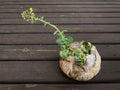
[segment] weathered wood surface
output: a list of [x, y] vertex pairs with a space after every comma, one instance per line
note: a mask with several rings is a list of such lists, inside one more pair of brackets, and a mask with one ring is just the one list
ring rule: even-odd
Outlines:
[[[15, 83], [29, 83], [36, 82], [41, 83], [45, 83], [49, 82], [53, 83], [57, 82], [58, 83], [76, 83], [78, 82], [69, 78], [63, 74], [59, 67], [59, 63], [58, 60], [56, 61], [0, 61], [0, 82], [3, 83], [7, 82], [10, 83], [10, 82]], [[102, 61], [102, 66], [101, 70], [97, 76], [88, 82], [95, 83], [103, 83], [107, 82], [112, 83], [120, 83], [120, 68], [119, 70], [120, 61], [116, 61], [112, 60], [114, 61]]]
[[[120, 90], [120, 51], [119, 53], [120, 47], [120, 0], [59, 0], [18, 0], [0, 0], [0, 85], [0, 90], [84, 90], [90, 90], [90, 89], [94, 90], [98, 89], [99, 90], [103, 89], [104, 90]], [[66, 33], [74, 37], [75, 41], [83, 39], [91, 42], [96, 45], [99, 52], [102, 57], [102, 68], [99, 74], [94, 78], [90, 81], [86, 82], [78, 82], [71, 79], [64, 75], [61, 71], [59, 67], [59, 46], [54, 41], [58, 38], [52, 35], [53, 31], [52, 28], [46, 27], [42, 28], [42, 24], [38, 22], [35, 24], [31, 24], [26, 22], [22, 20], [21, 15], [20, 15], [22, 11], [28, 9], [29, 7], [33, 7], [35, 12], [36, 12], [37, 16], [42, 16], [46, 17], [46, 20], [51, 22], [57, 25], [62, 29], [67, 29], [70, 31]]]
[[16, 84], [14, 85], [10, 84], [4, 85], [0, 85], [0, 89], [3, 90], [41, 90], [39, 89], [46, 90], [84, 90], [82, 89], [87, 90], [98, 90], [102, 89], [103, 90], [120, 90], [120, 84], [86, 84], [82, 83], [84, 84], [80, 83], [82, 84]]
[[33, 4], [37, 5], [35, 4], [44, 5], [119, 5], [120, 3], [118, 0], [117, 1], [113, 0], [109, 1], [111, 0], [106, 1], [108, 0], [103, 1], [105, 0], [101, 1], [103, 0], [97, 0], [99, 1], [95, 0], [96, 2], [91, 1], [93, 0], [89, 0], [89, 2], [86, 2], [85, 0], [81, 1], [83, 0], [79, 1], [80, 0], [76, 1], [75, 0], [71, 1], [69, 0], [69, 3], [67, 0], [55, 1], [57, 0], [53, 1], [49, 0], [51, 1], [46, 1], [44, 0], [43, 2], [41, 1], [37, 1], [33, 0], [35, 1], [28, 0], [30, 1], [26, 0], [28, 1], [23, 0], [25, 1], [20, 0], [16, 0], [18, 1], [14, 0], [13, 1], [11, 0], [12, 1], [6, 0], [8, 1], [4, 0], [3, 1], [1, 0], [3, 2], [1, 3], [0, 4], [3, 5], [8, 5], [6, 4], [13, 5], [22, 5], [20, 4], [25, 5], [27, 4], [32, 5], [30, 4], [35, 5]]
[[[86, 0], [79, 0], [81, 1], [77, 0], [61, 0], [62, 3], [63, 2], [69, 2], [67, 1], [72, 2], [94, 2], [92, 3], [97, 2], [108, 2], [109, 5], [109, 2], [119, 2], [120, 0], [88, 0], [90, 1]], [[60, 2], [61, 1], [52, 0], [44, 0], [38, 1], [40, 0], [33, 0], [35, 1], [31, 0], [17, 0], [17, 2], [22, 2], [20, 1], [25, 2], [51, 2], [49, 1], [54, 2]], [[8, 2], [10, 0], [0, 0], [2, 2]], [[16, 0], [11, 0], [11, 2], [16, 2]]]
[[[43, 16], [47, 18], [120, 18], [120, 13], [110, 13], [112, 14], [108, 13], [83, 13], [79, 12], [81, 13], [53, 13], [55, 14], [49, 13], [36, 13], [38, 17], [39, 16]], [[7, 19], [11, 18], [12, 19], [19, 19], [20, 18], [21, 20], [21, 15], [18, 13], [1, 13], [0, 18], [3, 19], [1, 18]]]
[[[59, 58], [59, 46], [57, 45], [0, 45], [0, 60], [58, 60]], [[120, 56], [120, 51], [119, 53], [120, 47], [120, 45], [95, 45], [99, 52], [103, 60], [119, 60]], [[115, 52], [112, 51], [114, 50]]]
[[16, 8], [13, 7], [13, 5], [8, 5], [10, 6], [7, 5], [3, 5], [5, 6], [0, 6], [1, 10], [0, 9], [0, 13], [6, 13], [10, 12], [11, 13], [17, 13], [19, 12], [20, 14], [21, 10], [22, 10], [26, 9], [30, 7], [36, 8], [33, 10], [36, 12], [46, 13], [44, 12], [48, 13], [52, 12], [53, 14], [53, 12], [55, 13], [59, 12], [64, 13], [68, 12], [66, 13], [79, 12], [87, 12], [87, 13], [91, 12], [95, 12], [99, 13], [98, 12], [110, 13], [114, 12], [113, 13], [117, 12], [116, 13], [120, 12], [119, 5], [107, 5], [109, 6], [105, 5], [86, 5], [88, 6], [82, 5], [14, 5]]
[[[48, 34], [43, 33], [39, 34], [1, 34], [0, 37], [0, 43], [3, 44], [55, 44], [55, 42], [57, 38], [56, 36], [53, 36], [53, 34]], [[99, 43], [108, 44], [114, 43], [115, 44], [120, 43], [120, 33], [75, 33], [73, 34], [68, 34], [72, 36], [73, 36], [76, 41], [81, 41], [79, 40], [83, 39], [87, 41], [91, 41], [92, 43], [96, 43], [101, 44]]]
[[[94, 32], [101, 33], [120, 33], [120, 25], [59, 25], [59, 28], [63, 29], [67, 30], [65, 29], [69, 30], [69, 33], [96, 33]], [[0, 34], [1, 34], [5, 33], [3, 34], [9, 33], [13, 34], [14, 33], [18, 34], [25, 33], [29, 34], [29, 33], [33, 34], [32, 33], [36, 34], [35, 33], [39, 34], [37, 33], [51, 33], [49, 32], [53, 33], [53, 29], [47, 26], [44, 28], [40, 28], [44, 25], [36, 25], [31, 24], [27, 25], [0, 25]]]
[[[52, 24], [61, 24], [66, 25], [66, 24], [70, 25], [68, 24], [73, 25], [83, 25], [81, 24], [86, 25], [86, 24], [89, 25], [95, 25], [93, 24], [98, 25], [102, 25], [111, 24], [115, 25], [116, 24], [117, 25], [118, 24], [119, 26], [120, 22], [120, 18], [46, 18], [48, 22], [49, 21], [54, 23]], [[20, 24], [25, 25], [23, 24], [28, 24], [28, 23], [24, 21], [24, 23], [22, 19], [1, 19], [0, 25], [1, 23], [1, 25], [4, 24], [2, 25], [7, 24], [8, 25], [15, 24], [13, 25], [18, 24], [19, 25]], [[37, 22], [36, 24], [41, 24], [41, 22]]]

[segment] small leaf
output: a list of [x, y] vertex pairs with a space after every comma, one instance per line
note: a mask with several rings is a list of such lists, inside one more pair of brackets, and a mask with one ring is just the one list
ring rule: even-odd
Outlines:
[[64, 32], [68, 32], [68, 30], [63, 30]]
[[85, 41], [83, 40], [81, 40], [80, 42], [81, 46]]
[[64, 33], [68, 31], [69, 30], [62, 30], [61, 32], [64, 36]]
[[57, 43], [60, 45], [64, 44], [64, 41], [61, 37], [57, 39], [56, 42]]
[[61, 45], [60, 48], [61, 46], [61, 50], [70, 48], [66, 45]]
[[88, 54], [89, 53], [90, 53], [92, 46], [93, 45], [89, 42], [84, 42], [83, 44], [83, 48], [82, 48], [84, 52]]
[[75, 61], [80, 61], [80, 57], [79, 56], [75, 56]]
[[61, 50], [59, 54], [61, 55], [59, 56], [63, 59], [66, 59], [69, 55], [69, 50], [65, 49], [63, 50]]
[[58, 33], [58, 31], [56, 31], [52, 34], [55, 35], [59, 34]]
[[69, 44], [73, 42], [73, 38], [70, 36], [68, 36], [67, 39], [69, 43]]
[[68, 30], [62, 30], [63, 35], [65, 32], [68, 32]]
[[41, 17], [41, 20], [45, 19], [43, 18], [45, 17]]

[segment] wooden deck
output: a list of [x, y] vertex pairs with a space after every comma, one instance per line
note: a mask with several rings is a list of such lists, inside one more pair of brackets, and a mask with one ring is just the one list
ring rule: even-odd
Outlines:
[[[0, 90], [84, 90], [120, 90], [120, 0], [0, 0]], [[102, 57], [102, 68], [100, 72], [96, 77], [91, 80], [87, 82], [81, 82], [75, 81], [69, 78], [62, 73], [59, 67], [59, 54], [58, 56], [59, 46], [54, 41], [58, 38], [52, 35], [53, 31], [52, 28], [47, 27], [43, 28], [41, 23], [31, 24], [26, 22], [22, 20], [21, 15], [20, 15], [22, 11], [27, 9], [33, 7], [38, 17], [40, 15], [46, 17], [46, 20], [51, 22], [57, 25], [62, 29], [69, 29], [69, 35], [73, 36], [76, 41], [83, 39], [91, 42], [96, 45], [99, 52]]]

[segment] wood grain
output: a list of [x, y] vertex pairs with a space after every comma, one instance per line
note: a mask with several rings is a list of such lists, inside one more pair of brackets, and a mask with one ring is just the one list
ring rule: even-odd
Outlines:
[[[63, 24], [67, 25], [65, 24], [70, 25], [77, 25], [75, 24], [79, 25], [77, 24], [83, 25], [81, 24], [92, 25], [96, 25], [94, 24], [101, 25], [105, 25], [103, 24], [107, 25], [105, 24], [110, 25], [108, 24], [112, 25], [113, 23], [113, 25], [117, 24], [115, 25], [120, 24], [120, 18], [46, 18], [45, 20], [54, 24], [60, 24], [65, 25]], [[1, 26], [3, 24], [11, 25], [12, 24], [17, 25], [15, 24], [20, 24], [24, 25], [27, 24], [31, 24], [25, 21], [22, 20], [24, 19], [14, 19], [10, 18], [12, 19], [8, 18], [10, 19], [0, 19], [1, 23], [0, 21]], [[38, 23], [34, 23], [37, 24], [41, 24], [41, 22], [36, 22]]]
[[[59, 67], [59, 65], [58, 61], [27, 61], [0, 61], [0, 83], [20, 83], [34, 82], [45, 83], [49, 82], [56, 83], [54, 82], [61, 83], [77, 83], [77, 81], [75, 81], [69, 78], [62, 73]], [[88, 82], [110, 82], [119, 82], [120, 84], [120, 68], [119, 70], [120, 61], [116, 61], [112, 60], [114, 61], [102, 61], [102, 68], [100, 72], [95, 78]]]
[[[42, 60], [44, 61], [49, 60], [49, 61], [58, 60], [59, 58], [59, 46], [57, 45], [0, 45], [0, 60], [14, 60], [18, 61], [23, 60], [28, 60], [28, 61], [32, 60], [34, 61], [39, 60], [43, 61]], [[99, 52], [103, 60], [106, 60], [107, 58], [107, 61], [112, 60], [119, 60], [120, 56], [120, 52], [119, 51], [120, 49], [120, 45], [95, 45]]]
[[[119, 2], [120, 0], [88, 0], [90, 1], [86, 0], [79, 0], [81, 1], [77, 0], [61, 0], [61, 2], [69, 2], [67, 1], [72, 2]], [[35, 1], [31, 0], [17, 0], [18, 3], [19, 2], [48, 2], [50, 0], [44, 0], [38, 1], [40, 0], [33, 0]], [[8, 2], [10, 0], [0, 0], [0, 1], [4, 2]], [[56, 0], [51, 0], [51, 2], [56, 2]], [[11, 0], [11, 2], [15, 2], [16, 0]]]
[[[55, 7], [51, 8], [47, 7], [49, 8], [45, 7], [47, 8], [41, 8], [33, 6], [35, 12], [48, 13], [48, 12], [51, 13], [73, 13], [71, 12], [77, 13], [82, 12], [83, 13], [87, 13], [85, 12], [90, 13], [94, 13], [92, 12], [101, 13], [120, 13], [120, 8], [115, 7], [117, 8], [108, 7], [107, 9], [107, 7], [103, 8], [100, 7], [96, 8], [89, 7], [87, 8], [88, 7], [84, 8], [86, 7], [76, 8], [72, 7], [74, 8], [61, 8], [63, 7], [53, 8]], [[28, 9], [30, 6], [26, 6], [25, 8], [21, 7], [21, 8], [14, 9], [16, 8], [10, 9], [5, 9], [7, 8], [3, 9], [5, 8], [1, 9], [3, 8], [0, 9], [0, 13], [20, 13], [24, 10]]]
[[[95, 33], [93, 32], [100, 33], [120, 33], [120, 25], [56, 25], [62, 30], [68, 30], [69, 34], [72, 33]], [[49, 26], [43, 27], [45, 28], [41, 27], [44, 25], [36, 25], [31, 24], [27, 25], [0, 25], [0, 32], [1, 34], [5, 33], [3, 34], [12, 33], [10, 34], [15, 33], [17, 34], [21, 33], [25, 34], [23, 33], [30, 34], [30, 33], [33, 34], [44, 33], [42, 32], [47, 33], [52, 33], [54, 32], [52, 27], [51, 29]]]
[[46, 90], [84, 90], [82, 89], [87, 90], [97, 90], [95, 89], [99, 90], [101, 89], [104, 90], [108, 89], [109, 90], [119, 90], [120, 89], [119, 85], [120, 86], [119, 82], [118, 84], [85, 84], [79, 83], [81, 84], [8, 84], [0, 85], [0, 89], [3, 90], [11, 90], [9, 89], [14, 90], [41, 90], [39, 89]]
[[[53, 36], [53, 34], [46, 34], [43, 33], [39, 34], [1, 34], [0, 37], [0, 44], [55, 44], [57, 37], [58, 36]], [[84, 33], [86, 34], [82, 33], [76, 33], [74, 34], [68, 34], [72, 36], [73, 36], [74, 40], [77, 41], [82, 40], [82, 39], [86, 41], [89, 41], [93, 43], [102, 44], [100, 43], [105, 44], [109, 44], [113, 43], [116, 44], [120, 43], [120, 34], [118, 33], [109, 33], [111, 34], [105, 33], [99, 33], [101, 34], [95, 33]]]
[[105, 4], [101, 5], [103, 4], [99, 5], [94, 5], [96, 4], [88, 5], [54, 5], [56, 4], [52, 5], [47, 5], [49, 4], [45, 5], [33, 5], [35, 4], [31, 5], [21, 5], [17, 4], [19, 5], [2, 5], [1, 4], [0, 9], [14, 9], [15, 6], [17, 10], [18, 8], [23, 9], [30, 7], [30, 6], [36, 8], [46, 9], [50, 8], [54, 9], [55, 8], [70, 8], [68, 9], [73, 8], [120, 8], [120, 5], [108, 5], [110, 4], [103, 5]]
[[[36, 13], [37, 16], [44, 16], [46, 18], [120, 18], [120, 13], [110, 13], [112, 14], [108, 13], [80, 13], [82, 12], [78, 13], [43, 13], [39, 12], [41, 13]], [[13, 19], [18, 18], [22, 19], [20, 13], [0, 13], [0, 19], [4, 18], [5, 19]]]
[[116, 1], [114, 0], [114, 2], [109, 0], [110, 1], [104, 1], [104, 2], [100, 0], [99, 0], [96, 2], [91, 1], [89, 0], [89, 2], [83, 2], [86, 0], [82, 1], [83, 0], [79, 1], [74, 1], [76, 0], [72, 1], [68, 0], [70, 1], [63, 0], [65, 1], [52, 1], [50, 2], [49, 0], [47, 1], [42, 2], [44, 1], [36, 1], [34, 0], [34, 2], [29, 0], [25, 0], [21, 2], [22, 1], [16, 0], [18, 1], [8, 1], [10, 0], [6, 1], [4, 0], [4, 2], [3, 0], [1, 4], [0, 2], [1, 5], [9, 5], [7, 4], [12, 5], [27, 5], [25, 4], [33, 5], [37, 5], [35, 4], [40, 5], [119, 5], [120, 3], [119, 1], [115, 2]]

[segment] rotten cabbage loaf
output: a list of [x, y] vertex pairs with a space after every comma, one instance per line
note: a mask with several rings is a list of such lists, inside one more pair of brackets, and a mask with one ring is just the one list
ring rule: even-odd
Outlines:
[[47, 25], [53, 28], [54, 31], [55, 29], [54, 35], [56, 35], [58, 36], [58, 40], [57, 38], [56, 43], [58, 43], [60, 47], [60, 53], [59, 51], [60, 58], [61, 58], [59, 63], [60, 65], [61, 70], [69, 77], [79, 81], [86, 81], [91, 79], [95, 76], [96, 76], [99, 71], [101, 67], [101, 58], [95, 46], [90, 43], [91, 42], [86, 42], [82, 40], [77, 42], [74, 42], [73, 38], [71, 36], [67, 36], [63, 33], [67, 32], [67, 30], [60, 30], [56, 25], [52, 24], [49, 22], [45, 21], [44, 17], [36, 17], [34, 13], [32, 8], [29, 8], [31, 9], [22, 12], [22, 14], [21, 14], [23, 19], [29, 22], [34, 23], [37, 21], [39, 21], [44, 24], [45, 27]]
[[[68, 56], [66, 60], [62, 59], [60, 61], [60, 66], [63, 72], [69, 77], [79, 81], [86, 81], [91, 79], [95, 76], [96, 76], [99, 71], [101, 67], [101, 58], [96, 48], [94, 48], [96, 47], [92, 45], [92, 47], [90, 51], [90, 53], [86, 54], [86, 60], [81, 66], [80, 62], [77, 62], [79, 61], [74, 58], [77, 56]], [[75, 47], [77, 43], [79, 45], [81, 44], [78, 42], [75, 42], [70, 44], [73, 44], [70, 46]], [[80, 48], [79, 46], [79, 49], [82, 49], [82, 44]], [[75, 48], [78, 49], [78, 47]], [[79, 60], [81, 60], [80, 58]]]

